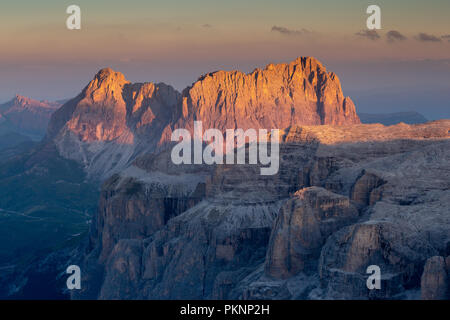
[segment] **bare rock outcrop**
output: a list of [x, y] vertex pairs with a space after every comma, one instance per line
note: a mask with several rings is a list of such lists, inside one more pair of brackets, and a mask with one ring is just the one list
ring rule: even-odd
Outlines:
[[424, 300], [444, 300], [448, 298], [449, 292], [450, 283], [445, 259], [441, 256], [435, 256], [430, 258], [426, 262], [421, 279], [421, 298]]
[[214, 128], [221, 130], [242, 128], [267, 129], [283, 129], [296, 124], [320, 125], [325, 124], [339, 125], [360, 123], [351, 99], [343, 95], [340, 82], [336, 74], [327, 71], [323, 65], [313, 58], [299, 58], [288, 64], [269, 65], [263, 70], [256, 70], [250, 74], [220, 71], [204, 75], [181, 94], [168, 85], [148, 83], [131, 83], [120, 73], [108, 68], [100, 70], [78, 96], [68, 102], [52, 116], [47, 133], [47, 140], [56, 144], [62, 156], [82, 163], [90, 175], [104, 179], [127, 167], [140, 155], [157, 152], [170, 143], [170, 136], [174, 129], [183, 128], [193, 131], [194, 121], [203, 121], [203, 129]]
[[143, 248], [141, 240], [120, 240], [112, 251], [107, 264], [106, 277], [100, 293], [99, 298], [116, 299], [130, 299], [143, 298], [135, 293], [139, 291], [139, 286], [142, 278], [141, 269], [141, 257]]
[[351, 99], [343, 95], [340, 82], [336, 74], [327, 71], [325, 67], [316, 59], [309, 57], [304, 57], [287, 64], [267, 65], [264, 70], [257, 69], [248, 75], [238, 71], [228, 72], [220, 71], [204, 75], [190, 87], [184, 90], [182, 107], [183, 115], [180, 126], [192, 125], [193, 119], [201, 119], [206, 127], [212, 127], [222, 129], [227, 128], [231, 129], [236, 128], [274, 128], [283, 129], [293, 125], [315, 125], [328, 124], [339, 125], [360, 123]]
[[[97, 287], [79, 295], [84, 298], [120, 298], [115, 292], [122, 292], [127, 298], [174, 299], [196, 298], [237, 299], [319, 299], [417, 298], [424, 264], [430, 257], [447, 252], [450, 239], [450, 219], [447, 208], [450, 203], [449, 182], [449, 121], [439, 121], [422, 125], [385, 127], [380, 125], [328, 126], [293, 127], [283, 132], [280, 150], [280, 169], [278, 174], [269, 178], [259, 176], [258, 166], [245, 165], [201, 166], [176, 166], [168, 160], [169, 152], [139, 157], [133, 165], [105, 183], [95, 227], [91, 233], [91, 242], [84, 268], [91, 284], [100, 279]], [[366, 285], [368, 266], [373, 264], [381, 268], [381, 290], [369, 290]], [[120, 269], [121, 264], [133, 262], [133, 267]], [[369, 196], [379, 189], [377, 197]], [[361, 198], [351, 196], [362, 193]]]
[[[115, 174], [103, 184], [99, 205], [99, 211], [95, 225], [98, 231], [92, 239], [93, 242], [100, 241], [101, 245], [100, 261], [107, 259], [115, 245], [122, 239], [145, 239], [164, 227], [169, 220], [192, 207], [205, 197], [205, 184], [209, 167], [201, 171], [203, 167], [197, 168], [193, 166], [183, 169], [170, 166], [170, 153], [164, 152], [154, 156], [145, 157], [119, 174]], [[142, 168], [143, 164], [150, 167], [155, 165], [159, 167], [159, 171], [147, 171]], [[164, 165], [170, 167], [163, 171]]]
[[381, 194], [382, 190], [379, 188], [386, 182], [376, 174], [371, 172], [367, 172], [364, 169], [361, 174], [355, 183], [352, 187], [350, 197], [352, 200], [359, 204], [369, 206], [375, 204], [375, 202], [381, 199]]
[[293, 197], [284, 204], [280, 211], [274, 224], [268, 248], [266, 260], [266, 274], [275, 278], [286, 278], [291, 277], [308, 268], [313, 269], [311, 263], [317, 260], [321, 249], [327, 238], [334, 232], [356, 220], [358, 212], [347, 197], [338, 195], [321, 188], [312, 187], [297, 191]]
[[165, 128], [172, 120], [180, 100], [180, 94], [171, 87], [164, 84], [143, 83], [131, 84], [122, 73], [107, 68], [99, 71], [92, 80], [77, 97], [69, 101], [53, 115], [48, 127], [47, 138], [50, 142], [55, 143], [61, 155], [67, 158], [75, 160], [83, 164], [90, 176], [105, 179], [130, 165], [137, 155], [153, 151], [159, 142]]
[[[420, 277], [421, 269], [426, 259], [437, 252], [426, 240], [420, 237], [412, 230], [404, 226], [395, 225], [388, 222], [369, 221], [369, 222], [352, 225], [337, 232], [330, 237], [322, 250], [320, 259], [319, 274], [326, 291], [326, 295], [331, 298], [344, 299], [391, 298], [414, 286]], [[366, 282], [370, 274], [367, 274], [367, 268], [372, 265], [379, 266], [381, 274], [381, 288], [370, 290]]]

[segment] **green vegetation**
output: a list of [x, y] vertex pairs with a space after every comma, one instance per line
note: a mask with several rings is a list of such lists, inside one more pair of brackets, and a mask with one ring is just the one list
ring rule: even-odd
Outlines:
[[73, 161], [61, 158], [53, 145], [32, 145], [26, 151], [22, 150], [18, 155], [10, 152], [7, 158], [0, 161], [0, 265], [23, 263], [38, 255], [63, 246], [66, 242], [76, 239], [87, 232], [91, 217], [96, 208], [99, 194], [98, 187], [95, 183], [87, 180], [81, 167]]

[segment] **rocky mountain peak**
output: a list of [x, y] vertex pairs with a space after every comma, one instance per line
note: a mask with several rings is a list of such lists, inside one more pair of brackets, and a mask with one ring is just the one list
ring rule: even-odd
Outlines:
[[[194, 120], [201, 120], [204, 128], [216, 128], [223, 131], [227, 129], [283, 129], [295, 125], [338, 125], [360, 123], [353, 102], [344, 96], [338, 77], [333, 73], [328, 73], [324, 66], [314, 58], [302, 57], [289, 63], [271, 64], [247, 74], [239, 71], [218, 71], [206, 74], [180, 94], [170, 86], [160, 83], [130, 83], [122, 73], [106, 68], [99, 71], [79, 96], [66, 103], [53, 117], [48, 129], [48, 136], [55, 141], [61, 154], [83, 162], [92, 168], [91, 159], [98, 160], [97, 153], [106, 154], [99, 143], [109, 142], [112, 154], [117, 152], [121, 155], [110, 155], [109, 159], [125, 157], [123, 161], [117, 161], [123, 168], [129, 160], [144, 152], [151, 152], [170, 141], [170, 133], [177, 128], [192, 129]], [[79, 142], [86, 143], [86, 155], [74, 155], [74, 150], [80, 150]], [[104, 163], [99, 170], [107, 167]], [[96, 148], [88, 146], [95, 143]]]
[[109, 68], [100, 70], [78, 96], [69, 101], [54, 114], [48, 128], [47, 138], [56, 143], [59, 153], [63, 156], [77, 161], [85, 165], [88, 172], [96, 176], [108, 175], [113, 172], [123, 168], [134, 156], [138, 147], [140, 153], [149, 151], [157, 144], [165, 127], [173, 120], [174, 110], [178, 107], [180, 94], [170, 86], [164, 84], [144, 83], [132, 83], [126, 79], [124, 75]]
[[339, 79], [336, 74], [327, 72], [326, 68], [316, 59], [308, 57], [300, 57], [290, 63], [270, 64], [263, 69], [255, 69], [252, 73], [246, 74], [239, 71], [218, 71], [204, 75], [190, 87], [183, 91], [183, 102], [182, 109], [184, 119], [180, 122], [189, 124], [194, 119], [201, 119], [209, 126], [219, 128], [286, 128], [294, 124], [312, 125], [331, 124], [336, 125], [360, 123], [353, 103], [350, 98], [344, 96]]
[[14, 98], [8, 102], [0, 105], [0, 110], [2, 121], [5, 125], [7, 129], [3, 128], [3, 130], [15, 132], [25, 135], [37, 140], [41, 138], [45, 132], [52, 113], [56, 111], [61, 105], [59, 102], [40, 101], [36, 100], [17, 94], [16, 94]]
[[13, 100], [14, 103], [21, 104], [25, 104], [31, 100], [31, 99], [28, 98], [18, 94], [16, 94]]
[[107, 67], [107, 68], [100, 69], [94, 77], [93, 81], [97, 81], [97, 83], [102, 84], [115, 83], [113, 82], [122, 83], [128, 83], [123, 73], [119, 72], [116, 71], [111, 68]]
[[304, 68], [307, 67], [311, 69], [319, 67], [320, 68], [325, 69], [325, 68], [320, 61], [313, 57], [298, 57], [293, 61], [293, 65], [294, 64], [302, 65]]
[[115, 104], [116, 103], [122, 103], [123, 99], [121, 94], [123, 89], [125, 85], [131, 83], [126, 80], [123, 74], [115, 71], [110, 68], [101, 69], [95, 76], [93, 80], [87, 86], [84, 91], [84, 95], [88, 98], [94, 103], [103, 103], [107, 102]]
[[0, 105], [0, 112], [9, 112], [21, 110], [21, 109], [38, 110], [47, 111], [44, 109], [52, 109], [53, 111], [61, 106], [61, 104], [56, 102], [52, 102], [45, 100], [41, 101], [29, 98], [20, 94], [16, 94], [13, 99], [8, 102], [4, 104]]

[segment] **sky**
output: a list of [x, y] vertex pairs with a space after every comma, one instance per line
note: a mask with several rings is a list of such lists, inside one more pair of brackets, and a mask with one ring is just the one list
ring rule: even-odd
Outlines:
[[[127, 79], [133, 82], [165, 82], [180, 90], [191, 84], [202, 74], [220, 69], [250, 71], [269, 63], [288, 62], [299, 56], [314, 56], [340, 77], [345, 94], [353, 98], [359, 111], [375, 113], [415, 110], [432, 119], [450, 117], [450, 0], [419, 0], [374, 1], [354, 0], [226, 0], [167, 0], [163, 1], [135, 0], [119, 1], [113, 0], [29, 1], [17, 0], [0, 4], [0, 102], [10, 100], [16, 93], [39, 99], [59, 100], [74, 97], [88, 83], [100, 68], [109, 67], [124, 73]], [[366, 22], [368, 15], [365, 10], [371, 3], [381, 7], [381, 31], [368, 32]], [[68, 30], [65, 23], [68, 16], [65, 9], [74, 3], [81, 8], [81, 30]]]

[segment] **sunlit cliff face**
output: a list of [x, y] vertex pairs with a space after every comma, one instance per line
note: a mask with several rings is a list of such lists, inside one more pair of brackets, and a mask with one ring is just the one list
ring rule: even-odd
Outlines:
[[[149, 152], [170, 143], [171, 132], [176, 129], [186, 129], [192, 133], [194, 121], [203, 121], [203, 129], [215, 128], [224, 133], [228, 129], [283, 129], [293, 125], [319, 125], [328, 124], [339, 125], [360, 123], [353, 103], [350, 98], [344, 96], [338, 77], [313, 58], [305, 57], [283, 64], [271, 64], [262, 70], [258, 69], [248, 74], [236, 71], [220, 71], [206, 74], [180, 94], [171, 87], [161, 83], [133, 84], [126, 80], [123, 74], [109, 68], [100, 70], [94, 78], [78, 96], [68, 102], [53, 115], [48, 131], [48, 137], [56, 141], [61, 153], [71, 158], [75, 157], [87, 165], [93, 160], [103, 144], [108, 143], [112, 153], [120, 153], [118, 163], [124, 165], [137, 154], [145, 150]], [[87, 149], [79, 155], [79, 149]]]

